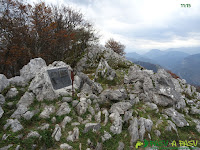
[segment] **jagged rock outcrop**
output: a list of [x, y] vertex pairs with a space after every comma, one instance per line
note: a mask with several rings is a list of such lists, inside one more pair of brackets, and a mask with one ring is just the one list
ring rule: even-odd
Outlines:
[[41, 58], [36, 58], [31, 60], [29, 60], [31, 61], [20, 70], [20, 76], [25, 79], [25, 81], [29, 82], [27, 81], [29, 81], [36, 76], [37, 73], [40, 72], [41, 68], [46, 67], [46, 62]]
[[[16, 146], [22, 149], [78, 149], [83, 149], [92, 150], [97, 149], [101, 150], [110, 148], [110, 142], [113, 148], [118, 150], [127, 149], [134, 149], [137, 141], [151, 141], [157, 138], [171, 142], [171, 140], [179, 140], [183, 137], [188, 137], [195, 140], [199, 138], [200, 128], [200, 122], [199, 118], [200, 110], [200, 93], [192, 86], [187, 84], [185, 80], [181, 79], [175, 79], [163, 69], [159, 70], [156, 74], [139, 66], [132, 64], [124, 58], [107, 49], [102, 49], [95, 52], [91, 50], [80, 60], [79, 65], [75, 70], [74, 85], [75, 90], [72, 97], [72, 86], [66, 87], [58, 90], [54, 90], [46, 70], [62, 67], [66, 67], [70, 73], [71, 67], [63, 62], [57, 61], [47, 66], [44, 60], [40, 58], [32, 59], [27, 65], [22, 68], [20, 76], [7, 79], [4, 75], [0, 75], [0, 93], [0, 129], [0, 140], [0, 148], [9, 147], [9, 143], [11, 148], [15, 149]], [[102, 80], [95, 80], [95, 73], [101, 76]], [[117, 81], [109, 86], [110, 80]], [[117, 73], [117, 80], [114, 79]], [[101, 47], [95, 47], [97, 50]], [[87, 67], [90, 67], [87, 73]], [[195, 146], [200, 148], [200, 145]], [[81, 70], [86, 72], [79, 72]], [[114, 62], [115, 66], [111, 63]], [[14, 139], [12, 143], [10, 141]], [[151, 149], [152, 147], [146, 148]]]
[[111, 80], [110, 81], [114, 80], [114, 79], [116, 76], [116, 71], [115, 73], [114, 69], [111, 68], [108, 64], [106, 60], [102, 59], [101, 60], [96, 70], [96, 73], [95, 78], [98, 79], [98, 77], [103, 78], [107, 80]]
[[0, 92], [2, 92], [5, 88], [9, 86], [10, 84], [9, 80], [7, 79], [5, 75], [1, 74], [0, 75]]

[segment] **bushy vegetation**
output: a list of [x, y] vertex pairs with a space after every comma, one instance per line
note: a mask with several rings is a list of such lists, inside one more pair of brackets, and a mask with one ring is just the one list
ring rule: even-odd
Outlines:
[[82, 13], [69, 7], [63, 6], [59, 7], [54, 5], [48, 5], [43, 2], [33, 4], [21, 1], [15, 0], [1, 0], [0, 3], [1, 7], [0, 12], [0, 36], [1, 34], [0, 43], [0, 73], [2, 73], [9, 77], [19, 74], [19, 70], [31, 59], [37, 57], [42, 57], [48, 64], [56, 60], [62, 60], [68, 63], [73, 67], [76, 63], [82, 56], [85, 53], [86, 49], [96, 42], [98, 38], [97, 37], [94, 29], [91, 23], [84, 19], [84, 17]]

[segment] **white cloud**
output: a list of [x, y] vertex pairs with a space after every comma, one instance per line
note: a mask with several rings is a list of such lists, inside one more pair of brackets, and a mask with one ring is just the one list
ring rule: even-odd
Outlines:
[[[81, 9], [81, 12], [85, 15], [87, 19], [92, 21], [102, 36], [101, 41], [103, 45], [108, 38], [113, 38], [122, 43], [126, 45], [128, 51], [134, 50], [143, 51], [151, 49], [162, 49], [182, 47], [200, 46], [200, 35], [199, 37], [200, 29], [199, 25], [200, 21], [200, 1], [198, 0], [56, 0], [44, 0], [49, 3], [59, 4], [63, 3], [75, 7], [75, 9]], [[181, 4], [187, 4], [191, 4], [191, 8], [185, 8], [181, 7]]]

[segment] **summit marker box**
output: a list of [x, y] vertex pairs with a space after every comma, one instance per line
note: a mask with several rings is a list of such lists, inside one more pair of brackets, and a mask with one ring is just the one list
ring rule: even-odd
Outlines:
[[65, 67], [61, 67], [63, 68], [59, 68], [48, 70], [47, 71], [48, 74], [51, 82], [54, 89], [55, 90], [61, 89], [68, 86], [72, 85], [71, 77], [70, 77], [68, 69]]

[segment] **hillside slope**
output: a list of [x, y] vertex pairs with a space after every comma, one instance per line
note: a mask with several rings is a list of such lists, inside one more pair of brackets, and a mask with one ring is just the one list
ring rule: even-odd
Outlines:
[[196, 85], [200, 85], [200, 66], [199, 68], [200, 62], [200, 54], [197, 54], [189, 56], [184, 59], [183, 60], [178, 67], [174, 69], [174, 72], [180, 76], [181, 77], [185, 79], [186, 79], [186, 81], [192, 84]]
[[[144, 149], [149, 149], [157, 147], [157, 149], [163, 149], [172, 147], [171, 143], [176, 141], [176, 149], [183, 146], [180, 141], [191, 140], [195, 143], [185, 144], [185, 148], [200, 147], [199, 139], [200, 135], [200, 93], [197, 92], [195, 87], [191, 86], [181, 79], [175, 79], [163, 69], [159, 69], [157, 73], [154, 73], [130, 62], [109, 49], [102, 48], [97, 46], [89, 49], [79, 62], [75, 70], [74, 85], [75, 89], [73, 95], [71, 86], [57, 90], [54, 90], [46, 70], [67, 67], [69, 75], [72, 70], [70, 66], [61, 61], [57, 61], [47, 66], [44, 60], [40, 58], [33, 59], [25, 66], [20, 71], [20, 76], [7, 79], [4, 75], [0, 74], [0, 148], [5, 149], [48, 149], [101, 150], [126, 150], [139, 148]], [[154, 141], [153, 145], [149, 141]]]

